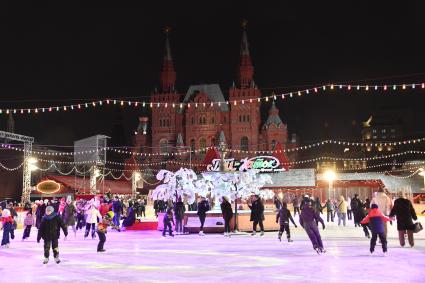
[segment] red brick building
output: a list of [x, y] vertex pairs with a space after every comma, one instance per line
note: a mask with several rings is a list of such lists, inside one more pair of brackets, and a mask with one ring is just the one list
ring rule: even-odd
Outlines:
[[[203, 160], [204, 154], [203, 148], [213, 145], [218, 145], [219, 140], [225, 140], [228, 148], [253, 151], [254, 150], [273, 150], [277, 143], [282, 144], [283, 148], [293, 146], [294, 142], [292, 138], [289, 145], [287, 138], [287, 125], [283, 123], [279, 115], [279, 111], [273, 102], [265, 122], [261, 121], [260, 105], [257, 100], [262, 96], [261, 91], [254, 82], [254, 67], [251, 60], [246, 29], [242, 33], [240, 56], [240, 61], [237, 74], [237, 83], [230, 87], [228, 91], [228, 99], [242, 101], [244, 102], [235, 104], [225, 102], [225, 97], [219, 84], [209, 84], [191, 85], [185, 94], [181, 93], [175, 89], [176, 74], [171, 53], [169, 38], [166, 32], [165, 51], [160, 79], [160, 89], [151, 95], [152, 111], [151, 126], [148, 128], [148, 117], [140, 117], [140, 123], [135, 135], [135, 146], [142, 152], [149, 152], [147, 147], [151, 146], [150, 152], [155, 153], [176, 151], [175, 147], [202, 151], [191, 156], [192, 160]], [[233, 153], [233, 158], [246, 157], [247, 153]], [[180, 103], [190, 103], [191, 106], [182, 108], [178, 107]], [[156, 108], [156, 103], [167, 103], [167, 105]], [[212, 107], [211, 102], [216, 102]]]

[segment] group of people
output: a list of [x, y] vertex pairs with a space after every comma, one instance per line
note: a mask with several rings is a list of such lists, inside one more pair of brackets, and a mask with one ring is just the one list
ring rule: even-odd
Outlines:
[[[66, 241], [69, 227], [76, 237], [77, 230], [85, 228], [84, 238], [88, 237], [91, 230], [91, 238], [95, 239], [97, 234], [99, 241], [97, 247], [97, 252], [105, 252], [104, 247], [108, 225], [119, 231], [134, 224], [136, 217], [145, 216], [146, 206], [146, 201], [142, 199], [136, 200], [124, 200], [116, 195], [114, 198], [106, 196], [96, 197], [88, 201], [83, 199], [72, 202], [71, 198], [58, 200], [41, 200], [24, 206], [26, 213], [24, 224], [23, 241], [30, 237], [31, 229], [34, 225], [38, 229], [37, 242], [44, 239], [44, 258], [43, 263], [48, 264], [50, 249], [53, 250], [54, 259], [56, 263], [60, 262], [59, 256], [58, 241], [62, 229]], [[414, 233], [417, 216], [411, 202], [400, 193], [394, 203], [386, 194], [384, 190], [380, 189], [371, 200], [362, 201], [357, 194], [351, 199], [345, 200], [343, 196], [339, 197], [338, 201], [328, 199], [323, 207], [318, 197], [314, 199], [308, 196], [300, 197], [296, 196], [291, 201], [294, 208], [294, 216], [299, 213], [299, 223], [305, 230], [315, 251], [319, 254], [326, 252], [318, 227], [319, 223], [325, 230], [325, 221], [320, 217], [325, 207], [327, 211], [327, 222], [333, 222], [336, 214], [338, 218], [338, 225], [346, 225], [346, 219], [353, 218], [355, 227], [362, 227], [366, 237], [371, 238], [370, 245], [370, 254], [374, 253], [378, 237], [385, 255], [387, 251], [387, 223], [397, 219], [397, 228], [399, 236], [400, 245], [405, 247], [405, 238], [406, 234], [410, 246], [414, 246]], [[164, 203], [165, 208], [160, 205], [155, 209], [156, 213], [164, 211], [162, 236], [165, 237], [167, 232], [170, 236], [174, 236], [172, 226], [175, 225], [175, 231], [178, 235], [184, 233], [183, 221], [186, 207], [181, 197], [178, 197], [175, 202]], [[10, 239], [14, 239], [14, 231], [17, 226], [17, 214], [14, 203], [0, 205], [0, 212], [3, 234], [1, 245], [9, 248]], [[276, 223], [279, 223], [278, 238], [280, 242], [285, 231], [288, 243], [292, 242], [289, 222], [297, 227], [286, 202], [275, 198], [276, 212]], [[258, 225], [260, 229], [260, 236], [264, 236], [264, 205], [259, 195], [254, 195], [246, 202], [251, 212], [250, 219], [253, 223], [252, 236], [256, 235]], [[231, 228], [230, 224], [234, 215], [231, 203], [227, 197], [222, 197], [220, 206], [224, 222], [224, 237], [230, 237]], [[204, 236], [204, 225], [207, 211], [212, 208], [206, 197], [201, 197], [195, 205], [200, 222], [199, 235]]]
[[[110, 226], [118, 231], [134, 224], [136, 217], [145, 215], [146, 205], [146, 200], [142, 199], [134, 200], [125, 200], [117, 196], [113, 199], [106, 196], [98, 196], [88, 201], [82, 198], [74, 202], [71, 198], [65, 199], [38, 200], [32, 203], [25, 204], [23, 208], [25, 210], [24, 229], [22, 240], [23, 241], [30, 237], [31, 229], [34, 225], [38, 230], [37, 237], [37, 242], [44, 239], [44, 258], [43, 263], [47, 264], [49, 260], [50, 249], [52, 249], [55, 262], [60, 264], [58, 242], [62, 230], [66, 241], [68, 234], [68, 228], [71, 228], [76, 237], [77, 230], [85, 228], [84, 238], [87, 238], [91, 233], [91, 238], [95, 239], [97, 234], [99, 241], [97, 247], [97, 252], [105, 252], [104, 245], [106, 239], [107, 227]], [[17, 226], [17, 214], [14, 203], [3, 203], [0, 207], [0, 212], [3, 234], [1, 246], [9, 249], [10, 243], [10, 239], [15, 239], [14, 232]], [[123, 214], [127, 216], [122, 217]]]

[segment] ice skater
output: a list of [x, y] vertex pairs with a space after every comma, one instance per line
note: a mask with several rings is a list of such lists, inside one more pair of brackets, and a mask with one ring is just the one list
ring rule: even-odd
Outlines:
[[99, 238], [99, 242], [97, 248], [97, 252], [105, 252], [104, 245], [106, 241], [106, 239], [107, 227], [110, 226], [115, 229], [119, 229], [113, 222], [114, 212], [110, 211], [104, 215], [102, 219], [99, 223], [97, 229], [97, 233]]
[[91, 236], [93, 240], [95, 237], [95, 227], [98, 222], [98, 219], [102, 220], [102, 217], [98, 209], [92, 204], [87, 212], [86, 227], [84, 238], [87, 238], [89, 234], [91, 227]]
[[231, 230], [230, 226], [230, 222], [233, 216], [233, 211], [230, 202], [229, 202], [227, 197], [223, 196], [222, 199], [221, 205], [220, 205], [223, 217], [225, 223], [224, 228], [224, 235], [225, 237], [229, 237], [231, 236], [230, 232]]
[[387, 241], [384, 226], [384, 222], [388, 222], [392, 220], [384, 215], [379, 209], [377, 204], [372, 204], [371, 209], [368, 215], [362, 220], [361, 220], [360, 224], [367, 224], [368, 222], [372, 233], [370, 244], [370, 254], [373, 255], [376, 244], [378, 235], [382, 245], [382, 249], [385, 257], [387, 254]]
[[58, 264], [60, 263], [59, 254], [58, 241], [59, 231], [60, 227], [63, 231], [65, 236], [65, 241], [68, 234], [67, 228], [59, 215], [55, 212], [53, 206], [47, 206], [46, 209], [46, 213], [41, 222], [37, 237], [37, 242], [38, 244], [42, 238], [44, 241], [44, 257], [43, 264], [47, 264], [49, 260], [50, 248], [51, 246], [52, 248], [55, 262]]
[[200, 229], [199, 235], [202, 236], [204, 236], [205, 235], [203, 231], [205, 221], [206, 217], [206, 212], [210, 210], [210, 206], [208, 202], [205, 197], [201, 197], [201, 201], [198, 203], [197, 210], [197, 214], [199, 218], [201, 224]]
[[276, 216], [276, 223], [280, 223], [280, 227], [278, 237], [279, 241], [281, 241], [281, 238], [284, 231], [286, 231], [286, 234], [288, 242], [293, 242], [290, 235], [289, 220], [293, 223], [296, 228], [297, 228], [297, 226], [288, 208], [287, 207], [287, 203], [282, 201], [281, 206], [281, 207]]
[[264, 206], [259, 196], [258, 195], [254, 195], [252, 201], [251, 199], [251, 203], [248, 203], [248, 206], [251, 210], [250, 221], [253, 221], [253, 231], [251, 235], [254, 236], [256, 235], [256, 229], [258, 224], [259, 224], [261, 233], [260, 236], [264, 236], [264, 227], [263, 222], [265, 218], [264, 215]]
[[3, 235], [1, 245], [3, 247], [9, 248], [10, 244], [10, 238], [14, 240], [14, 227], [13, 225], [14, 221], [9, 209], [4, 209], [2, 212], [1, 222], [2, 222]]
[[30, 236], [31, 229], [34, 224], [34, 219], [32, 213], [28, 212], [24, 220], [24, 225], [25, 227], [22, 239], [23, 242], [27, 237], [28, 239]]
[[305, 230], [310, 239], [314, 249], [318, 254], [326, 252], [324, 248], [320, 233], [317, 226], [316, 221], [321, 223], [323, 229], [325, 229], [325, 225], [323, 220], [312, 206], [311, 201], [312, 200], [306, 199], [302, 211], [300, 215], [300, 224]]
[[166, 234], [167, 228], [169, 232], [169, 236], [175, 237], [174, 236], [172, 229], [172, 225], [171, 224], [172, 222], [174, 226], [175, 225], [173, 215], [172, 208], [168, 208], [166, 213], [164, 214], [163, 223], [163, 228], [162, 237], [166, 238]]

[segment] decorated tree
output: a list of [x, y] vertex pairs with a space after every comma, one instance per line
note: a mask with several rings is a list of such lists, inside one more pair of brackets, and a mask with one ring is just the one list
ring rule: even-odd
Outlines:
[[177, 200], [179, 196], [186, 197], [189, 204], [192, 204], [195, 200], [195, 196], [197, 191], [195, 185], [197, 179], [197, 175], [192, 169], [182, 168], [177, 171], [173, 172], [166, 170], [160, 170], [156, 177], [159, 180], [164, 182], [161, 185], [157, 186], [153, 192], [152, 195], [153, 200], [162, 200], [167, 201], [171, 199]]

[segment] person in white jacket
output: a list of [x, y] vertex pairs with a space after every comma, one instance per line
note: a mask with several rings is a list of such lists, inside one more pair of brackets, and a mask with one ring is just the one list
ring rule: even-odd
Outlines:
[[91, 232], [92, 239], [96, 238], [95, 237], [95, 227], [99, 220], [101, 221], [102, 217], [98, 209], [92, 204], [87, 212], [86, 227], [84, 238], [86, 238], [88, 235], [90, 231], [90, 227], [92, 231]]
[[[390, 212], [392, 208], [392, 203], [391, 198], [387, 196], [385, 192], [383, 187], [379, 188], [378, 193], [373, 198], [371, 202], [371, 206], [373, 204], [377, 204], [379, 209], [385, 216], [389, 216]], [[384, 234], [386, 238], [388, 229], [387, 222], [384, 222]]]

